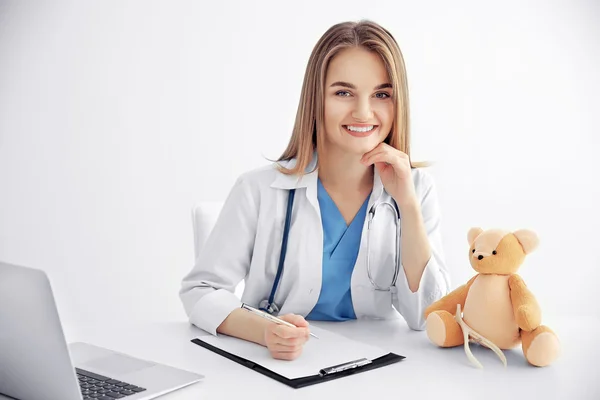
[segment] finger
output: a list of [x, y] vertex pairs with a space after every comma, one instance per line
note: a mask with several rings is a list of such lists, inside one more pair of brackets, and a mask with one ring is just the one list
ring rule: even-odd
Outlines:
[[292, 338], [287, 339], [276, 336], [275, 335], [271, 341], [272, 344], [278, 344], [283, 346], [290, 347], [302, 346], [308, 340], [304, 337], [300, 337]]
[[364, 164], [369, 165], [379, 162], [383, 163], [387, 163], [392, 165], [396, 165], [400, 164], [400, 158], [394, 154], [387, 152], [382, 152], [373, 155], [367, 158], [363, 162]]
[[268, 347], [270, 351], [275, 352], [279, 352], [286, 353], [295, 352], [299, 351], [302, 347], [302, 345], [300, 344], [292, 346], [288, 346], [283, 344], [275, 343], [274, 344], [270, 344]]
[[361, 161], [363, 161], [377, 154], [388, 151], [387, 148], [381, 146], [377, 146], [372, 150], [366, 153], [361, 157]]
[[296, 352], [271, 352], [272, 357], [276, 359], [291, 361], [299, 357], [301, 353], [301, 350], [300, 350]]
[[370, 156], [381, 151], [384, 151], [388, 145], [385, 143], [383, 142], [381, 143], [371, 150], [363, 155], [363, 158]]
[[365, 153], [361, 159], [361, 163], [368, 159], [382, 153], [387, 153], [398, 156], [398, 158], [403, 159], [408, 159], [408, 155], [405, 153], [385, 143], [380, 143], [382, 144], [369, 152]]
[[379, 153], [372, 155], [367, 158], [363, 160], [361, 160], [362, 164], [366, 166], [369, 166], [374, 164], [380, 160], [385, 156], [385, 153]]
[[292, 314], [287, 314], [279, 318], [285, 321], [290, 323], [298, 327], [308, 327], [309, 325], [307, 321], [300, 315]]
[[281, 338], [285, 339], [298, 338], [306, 336], [308, 328], [287, 327], [283, 325], [279, 325], [273, 329], [274, 334]]
[[410, 161], [408, 157], [404, 153], [397, 151], [392, 151], [387, 153], [375, 155], [371, 161], [371, 162], [375, 163], [376, 162], [385, 162], [389, 164], [398, 166], [399, 167], [410, 167]]
[[391, 152], [395, 154], [401, 158], [408, 158], [408, 155], [404, 152], [394, 147], [388, 145], [388, 149], [389, 148]]
[[384, 151], [379, 151], [379, 152], [371, 154], [367, 156], [363, 156], [363, 157], [361, 160], [362, 163], [366, 165], [370, 165], [371, 163], [370, 161], [381, 154], [384, 154]]

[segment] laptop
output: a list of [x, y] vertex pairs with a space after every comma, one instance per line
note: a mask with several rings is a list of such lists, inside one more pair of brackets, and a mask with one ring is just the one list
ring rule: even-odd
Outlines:
[[116, 399], [135, 400], [152, 399], [200, 381], [205, 376], [162, 364], [137, 358], [111, 350], [80, 342], [67, 345], [49, 280], [44, 271], [0, 262], [0, 394], [21, 400], [84, 400], [93, 399], [112, 400]]

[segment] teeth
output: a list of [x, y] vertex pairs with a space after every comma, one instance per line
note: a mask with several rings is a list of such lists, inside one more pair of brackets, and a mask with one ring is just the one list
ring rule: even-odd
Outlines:
[[361, 127], [347, 126], [347, 129], [351, 131], [358, 132], [367, 132], [373, 129], [374, 127], [372, 124], [371, 126]]

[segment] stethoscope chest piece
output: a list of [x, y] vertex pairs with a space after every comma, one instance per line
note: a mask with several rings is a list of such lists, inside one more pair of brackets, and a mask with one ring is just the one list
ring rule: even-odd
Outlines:
[[266, 312], [270, 314], [276, 314], [280, 311], [278, 306], [274, 303], [269, 304], [269, 303], [268, 299], [263, 299], [259, 304], [259, 309]]

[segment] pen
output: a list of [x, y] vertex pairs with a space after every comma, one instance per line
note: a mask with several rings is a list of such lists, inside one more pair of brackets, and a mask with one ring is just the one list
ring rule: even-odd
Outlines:
[[357, 360], [337, 365], [332, 367], [321, 369], [319, 373], [322, 376], [344, 371], [355, 368], [361, 367], [368, 364], [372, 363], [372, 361], [365, 358]]
[[[262, 317], [278, 324], [279, 324], [295, 328], [296, 326], [286, 321], [282, 320], [267, 313], [261, 310], [251, 307], [244, 303], [243, 302], [241, 308], [242, 308], [252, 313]], [[310, 335], [317, 339], [319, 338], [315, 335], [316, 334], [311, 333], [310, 334]]]

